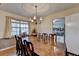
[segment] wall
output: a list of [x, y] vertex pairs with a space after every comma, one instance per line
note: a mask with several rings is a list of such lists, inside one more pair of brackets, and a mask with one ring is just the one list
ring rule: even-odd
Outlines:
[[37, 32], [40, 33], [51, 33], [52, 31], [52, 27], [51, 29], [52, 23], [52, 22], [53, 21], [44, 19], [41, 24], [38, 24], [37, 27]]
[[75, 14], [68, 16], [65, 17], [65, 28], [66, 26], [65, 35], [66, 37], [65, 38], [66, 44], [68, 51], [76, 54], [79, 54], [79, 13]]
[[32, 23], [28, 24], [30, 25], [29, 29], [29, 33], [32, 34], [32, 33], [35, 28], [37, 32], [36, 25], [37, 24]]
[[[3, 38], [4, 37], [4, 33], [6, 29], [5, 28], [6, 23], [5, 25], [6, 21], [5, 23], [6, 20], [6, 16], [10, 16], [17, 19], [27, 20], [27, 17], [20, 16], [12, 13], [7, 12], [0, 10], [0, 38]], [[29, 25], [32, 27], [34, 25]], [[31, 27], [30, 29], [32, 29]]]
[[53, 32], [52, 29], [53, 24], [52, 26], [52, 21], [57, 18], [61, 18], [75, 13], [79, 12], [79, 5], [77, 6], [76, 6], [72, 8], [66, 10], [53, 14], [49, 15], [45, 17], [44, 18], [43, 22], [42, 23], [37, 25], [37, 29], [38, 31], [36, 32], [45, 33], [43, 32], [48, 33], [52, 33]]

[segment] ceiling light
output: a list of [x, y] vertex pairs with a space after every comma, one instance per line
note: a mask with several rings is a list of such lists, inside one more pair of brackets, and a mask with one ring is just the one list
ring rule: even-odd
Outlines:
[[31, 22], [34, 22], [32, 19]]
[[36, 16], [34, 16], [33, 19], [36, 20]]
[[43, 19], [42, 17], [38, 17], [37, 12], [38, 5], [37, 7], [37, 5], [33, 6], [35, 7], [35, 12], [36, 10], [34, 17], [29, 17], [31, 18], [31, 22], [32, 22], [36, 24], [40, 24]]
[[42, 16], [41, 18], [40, 16], [40, 20], [43, 20]]

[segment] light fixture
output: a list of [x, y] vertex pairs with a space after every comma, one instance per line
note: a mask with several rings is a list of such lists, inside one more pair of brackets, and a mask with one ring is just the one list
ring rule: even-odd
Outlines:
[[37, 5], [33, 6], [35, 7], [35, 13], [34, 17], [30, 17], [31, 22], [36, 24], [40, 24], [43, 19], [42, 17], [38, 17], [37, 12], [38, 5], [37, 7]]

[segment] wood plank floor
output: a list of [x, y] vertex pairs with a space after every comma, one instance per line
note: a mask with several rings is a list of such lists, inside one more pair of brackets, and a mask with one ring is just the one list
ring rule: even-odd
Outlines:
[[[37, 38], [35, 37], [31, 37], [29, 38], [31, 42], [32, 42], [34, 46], [34, 50], [38, 55], [43, 56], [63, 56], [64, 54], [64, 45], [60, 43], [57, 45], [59, 46], [57, 46], [52, 43], [54, 41], [49, 42], [51, 43], [46, 43], [46, 44], [41, 41], [37, 41]], [[1, 55], [6, 56], [6, 53], [9, 54], [7, 56], [16, 56], [15, 48], [13, 49], [8, 50], [8, 51], [4, 54]]]
[[54, 43], [54, 41], [51, 41], [49, 44], [49, 40], [47, 44], [46, 44], [41, 41], [37, 41], [37, 38], [35, 37], [31, 37], [30, 40], [33, 44], [34, 46], [35, 52], [41, 56], [57, 56], [55, 55], [59, 56], [63, 56], [64, 54], [64, 44], [60, 43], [57, 44], [57, 47]]
[[15, 46], [13, 46], [11, 47], [5, 48], [1, 50], [0, 51], [0, 56], [6, 56], [13, 55], [13, 53], [15, 53], [14, 55], [16, 55], [15, 51], [16, 47], [15, 49]]

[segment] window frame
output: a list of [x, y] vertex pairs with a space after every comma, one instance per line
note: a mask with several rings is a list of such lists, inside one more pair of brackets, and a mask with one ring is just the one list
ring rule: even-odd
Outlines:
[[[29, 23], [30, 22], [21, 20], [11, 19], [11, 31], [11, 36], [15, 36], [12, 34], [12, 32], [17, 32], [17, 30], [15, 31], [16, 30], [13, 31], [12, 28], [15, 28], [16, 29], [17, 27], [19, 29], [18, 33], [19, 31], [19, 36], [22, 32], [22, 30], [20, 29], [25, 28], [26, 29], [26, 33], [29, 34]], [[16, 26], [13, 27], [12, 24], [12, 23], [19, 24], [19, 26], [18, 27]], [[27, 25], [25, 26], [23, 26], [22, 28], [21, 24]], [[13, 20], [15, 20], [15, 22], [12, 21]], [[24, 22], [24, 23], [23, 24], [23, 22]]]

